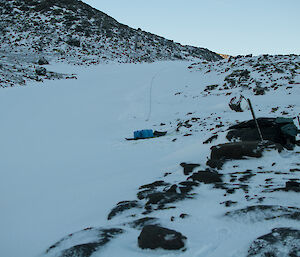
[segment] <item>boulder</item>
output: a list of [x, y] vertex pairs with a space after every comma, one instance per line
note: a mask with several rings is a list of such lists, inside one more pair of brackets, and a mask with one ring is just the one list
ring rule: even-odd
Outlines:
[[300, 183], [292, 180], [288, 181], [287, 180], [285, 187], [287, 191], [291, 191], [300, 192]]
[[266, 141], [262, 142], [258, 141], [247, 141], [243, 142], [237, 142], [222, 144], [215, 146], [211, 147], [211, 156], [209, 161], [208, 159], [207, 165], [211, 167], [220, 169], [223, 165], [226, 160], [236, 160], [245, 159], [245, 157], [253, 157], [258, 158], [262, 157], [262, 154], [265, 149], [275, 149], [280, 152], [284, 148], [280, 145], [270, 141]]
[[207, 169], [208, 170], [203, 171], [199, 171], [190, 176], [189, 179], [191, 179], [194, 181], [202, 182], [206, 184], [222, 183], [221, 175], [216, 172], [211, 171]]
[[[289, 118], [282, 118], [258, 118], [257, 120], [264, 140], [268, 140], [282, 145], [287, 148], [291, 148], [290, 144], [294, 145], [296, 142], [295, 136], [299, 133], [297, 127], [293, 124], [293, 119]], [[229, 141], [237, 140], [246, 141], [252, 141], [261, 140], [257, 130], [254, 120], [248, 120], [250, 121], [245, 121], [238, 124], [230, 127], [228, 133], [226, 137]]]
[[155, 249], [160, 248], [168, 250], [178, 250], [184, 247], [185, 245], [185, 240], [188, 239], [179, 232], [156, 225], [146, 225], [148, 226], [144, 226], [138, 238], [138, 246], [143, 249]]

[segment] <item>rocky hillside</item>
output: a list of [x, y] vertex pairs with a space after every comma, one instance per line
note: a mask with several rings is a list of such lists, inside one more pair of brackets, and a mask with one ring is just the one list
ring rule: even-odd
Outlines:
[[[12, 0], [10, 1], [0, 0], [0, 49], [2, 62], [7, 62], [7, 58], [10, 60], [9, 65], [3, 69], [11, 70], [11, 66], [15, 66], [16, 71], [24, 69], [18, 62], [20, 53], [28, 63], [32, 63], [32, 59], [37, 61], [39, 56], [45, 56], [50, 59], [61, 60], [65, 60], [72, 63], [83, 64], [99, 63], [108, 60], [114, 60], [120, 62], [152, 62], [158, 60], [169, 60], [199, 58], [211, 61], [222, 59], [219, 55], [206, 49], [189, 46], [184, 46], [167, 39], [144, 31], [131, 28], [118, 22], [104, 13], [78, 0]], [[13, 79], [16, 73], [7, 76], [7, 81], [1, 79], [2, 86], [23, 82], [24, 78], [19, 75], [17, 79]], [[11, 58], [12, 52], [16, 58]], [[15, 60], [12, 64], [11, 60]]]
[[[210, 82], [215, 82], [214, 84], [208, 85], [202, 94], [231, 94], [232, 90], [243, 92], [250, 89], [255, 95], [263, 95], [267, 92], [277, 91], [280, 88], [284, 88], [288, 95], [292, 93], [290, 92], [294, 87], [299, 85], [298, 79], [300, 72], [300, 59], [299, 55], [294, 55], [270, 55], [254, 56], [250, 55], [231, 57], [218, 62], [212, 63], [204, 62], [194, 63], [188, 68], [192, 71], [201, 71], [205, 77], [208, 77]], [[214, 74], [214, 79], [210, 79], [210, 74]]]

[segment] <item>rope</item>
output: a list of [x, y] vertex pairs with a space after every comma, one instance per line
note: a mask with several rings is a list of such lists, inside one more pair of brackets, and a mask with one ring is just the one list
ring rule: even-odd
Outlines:
[[150, 85], [150, 90], [149, 94], [150, 92], [149, 99], [149, 111], [146, 121], [149, 121], [151, 115], [152, 109], [152, 89], [154, 80], [158, 73], [157, 73], [152, 77]]
[[152, 77], [150, 85], [149, 100], [149, 112], [147, 116], [146, 121], [149, 121], [152, 111], [152, 91], [154, 79], [163, 71], [169, 68], [164, 68], [160, 70]]

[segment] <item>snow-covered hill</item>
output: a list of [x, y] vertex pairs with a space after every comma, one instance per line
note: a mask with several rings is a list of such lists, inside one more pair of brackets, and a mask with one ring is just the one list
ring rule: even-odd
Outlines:
[[[153, 34], [121, 24], [111, 17], [78, 0], [9, 0], [0, 0], [0, 54], [1, 68], [0, 87], [11, 86], [17, 83], [23, 84], [28, 80], [38, 80], [49, 79], [49, 74], [43, 75], [34, 72], [40, 58], [45, 58], [50, 61], [65, 61], [81, 65], [97, 64], [112, 60], [123, 63], [138, 62], [150, 62], [161, 60], [196, 59], [214, 61], [222, 59], [219, 55], [207, 49], [183, 45]], [[51, 80], [56, 76], [50, 76]]]
[[[251, 99], [257, 117], [281, 117], [295, 118], [300, 112], [299, 100], [300, 88], [300, 56], [280, 56], [241, 57], [210, 63], [203, 62], [195, 64], [185, 61], [169, 61], [139, 64], [125, 64], [113, 63], [87, 67], [62, 64], [51, 64], [49, 69], [67, 74], [77, 74], [77, 80], [60, 80], [31, 83], [26, 87], [17, 87], [1, 90], [0, 99], [2, 132], [0, 138], [1, 145], [0, 180], [1, 209], [0, 218], [0, 256], [10, 257], [59, 256], [111, 256], [193, 256], [198, 257], [299, 256], [299, 213], [300, 203], [297, 183], [300, 169], [299, 145], [292, 150], [283, 149], [279, 154], [276, 150], [265, 151], [262, 158], [227, 161], [220, 170], [212, 170], [206, 165], [212, 146], [228, 142], [226, 138], [229, 126], [252, 118], [250, 111], [234, 112], [228, 106], [230, 99], [242, 95]], [[156, 250], [143, 250], [138, 247], [138, 237], [144, 224], [157, 224], [180, 232], [187, 237], [184, 249], [178, 251]], [[152, 139], [126, 142], [125, 137], [131, 137], [134, 130], [151, 129], [168, 132], [166, 136]], [[207, 168], [215, 174], [212, 179], [203, 178]], [[189, 174], [187, 164], [198, 164]], [[213, 141], [203, 144], [210, 136], [218, 136]]]

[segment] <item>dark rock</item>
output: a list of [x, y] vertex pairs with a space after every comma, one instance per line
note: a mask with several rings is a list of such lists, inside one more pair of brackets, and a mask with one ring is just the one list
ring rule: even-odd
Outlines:
[[240, 182], [248, 182], [250, 179], [251, 178], [257, 174], [250, 173], [252, 172], [247, 172], [247, 173], [243, 175], [243, 176], [238, 179]]
[[[271, 127], [275, 125], [276, 124], [275, 122], [276, 118], [257, 118], [257, 122], [258, 122], [260, 128], [267, 127]], [[234, 125], [230, 127], [229, 128], [229, 129], [233, 129], [250, 128], [256, 128], [256, 125], [254, 120], [247, 120], [249, 121], [244, 121], [238, 124]]]
[[171, 186], [166, 192], [167, 193], [177, 193], [177, 188], [179, 187], [175, 184]]
[[182, 200], [188, 197], [186, 194], [169, 192], [155, 192], [157, 193], [153, 193], [147, 196], [148, 201], [147, 201], [146, 205], [157, 204], [159, 204], [161, 209], [163, 208], [165, 204], [171, 203]]
[[286, 256], [295, 257], [299, 256], [300, 250], [300, 231], [292, 228], [274, 228], [271, 233], [269, 233], [258, 238], [252, 243], [248, 251], [248, 257], [255, 256], [262, 256], [277, 257]]
[[192, 179], [193, 181], [204, 182], [205, 184], [220, 183], [222, 182], [222, 178], [221, 180], [222, 175], [221, 175], [216, 172], [211, 171], [207, 169], [208, 170], [202, 171], [198, 171], [198, 172], [191, 175], [188, 179]]
[[184, 182], [180, 182], [179, 185], [179, 189], [182, 194], [186, 194], [193, 190], [193, 188], [199, 186], [199, 183], [194, 181], [182, 181]]
[[243, 221], [244, 222], [247, 220], [251, 222], [260, 222], [266, 220], [271, 220], [281, 218], [295, 220], [300, 220], [300, 209], [295, 207], [288, 207], [277, 205], [255, 205], [251, 206], [248, 206], [244, 208], [228, 212], [224, 215], [230, 217], [236, 220], [239, 219]]
[[218, 135], [214, 135], [212, 136], [203, 142], [203, 144], [207, 144], [212, 142], [214, 140], [218, 138]]
[[[101, 247], [105, 245], [113, 239], [118, 235], [123, 234], [124, 230], [117, 228], [103, 229], [91, 228], [87, 228], [83, 230], [67, 236], [58, 242], [47, 249], [46, 253], [49, 253], [53, 251], [57, 251], [56, 252], [55, 256], [64, 257], [89, 257], [95, 252], [101, 249]], [[81, 238], [90, 238], [91, 242], [89, 243], [84, 243], [76, 242]], [[67, 245], [69, 248], [65, 248]]]
[[227, 189], [226, 192], [226, 193], [231, 194], [233, 194], [235, 192], [235, 188], [229, 188], [231, 189]]
[[263, 151], [267, 149], [275, 149], [280, 151], [284, 148], [280, 145], [269, 141], [259, 142], [261, 141], [247, 141], [243, 142], [238, 142], [222, 144], [215, 146], [211, 147], [211, 158], [206, 164], [211, 167], [220, 169], [226, 160], [236, 160], [245, 159], [245, 157], [253, 157], [258, 158], [262, 157]]
[[[296, 142], [295, 135], [297, 132], [297, 128], [293, 123], [292, 119], [276, 118], [258, 118], [257, 120], [264, 140], [268, 140], [280, 144], [285, 147], [289, 147], [289, 144], [295, 145]], [[249, 120], [230, 127], [230, 130], [227, 135], [226, 138], [230, 141], [238, 139], [242, 141], [252, 141], [261, 140], [256, 127], [254, 120]]]
[[229, 200], [229, 201], [222, 202], [221, 204], [225, 204], [226, 207], [231, 207], [232, 205], [236, 205], [237, 203], [238, 202], [234, 201]]
[[116, 207], [114, 207], [108, 215], [107, 219], [109, 220], [113, 218], [115, 216], [127, 210], [134, 208], [141, 208], [142, 206], [136, 200], [134, 201], [123, 201], [118, 203]]
[[221, 169], [222, 169], [223, 165], [225, 161], [226, 160], [220, 159], [221, 160], [213, 159], [209, 159], [206, 163], [206, 165], [212, 168]]
[[295, 181], [288, 181], [287, 180], [286, 185], [285, 187], [288, 188], [286, 189], [293, 188], [295, 187], [300, 189], [300, 183]]
[[183, 162], [183, 163], [180, 164], [181, 167], [183, 167], [184, 171], [183, 170], [184, 175], [188, 175], [193, 172], [194, 168], [198, 167], [201, 165], [199, 164], [188, 164]]
[[300, 183], [292, 180], [288, 181], [287, 181], [285, 186], [286, 187], [282, 189], [285, 191], [289, 191], [300, 192]]
[[158, 190], [158, 188], [163, 187], [169, 186], [170, 184], [161, 180], [148, 184], [144, 185], [139, 187], [140, 191], [142, 189], [146, 189], [137, 193], [137, 198], [141, 200], [146, 198], [150, 195], [154, 193], [160, 192]]
[[139, 189], [156, 189], [157, 187], [166, 186], [170, 185], [170, 184], [161, 180], [157, 181], [156, 181], [152, 183], [143, 185], [144, 186], [140, 186]]
[[48, 60], [44, 57], [42, 57], [38, 60], [38, 64], [41, 65], [48, 65], [49, 64]]
[[71, 38], [65, 42], [67, 43], [67, 44], [71, 46], [80, 47], [81, 45], [80, 40], [72, 38]]
[[42, 67], [37, 67], [35, 70], [36, 74], [40, 76], [44, 76], [48, 73], [47, 72], [46, 68]]
[[253, 89], [253, 90], [256, 96], [257, 95], [265, 95], [265, 93], [266, 89], [261, 87], [257, 87]]
[[64, 251], [60, 257], [88, 257], [92, 255], [99, 247], [99, 244], [97, 243], [86, 243], [88, 244], [83, 244], [74, 246]]
[[140, 248], [145, 249], [155, 249], [160, 248], [168, 250], [178, 250], [184, 247], [185, 245], [185, 241], [187, 238], [180, 233], [179, 232], [155, 225], [146, 225], [142, 230], [138, 238], [138, 244]]
[[182, 215], [181, 213], [179, 217], [182, 219], [184, 219], [189, 216], [188, 214], [184, 213], [182, 213]]

